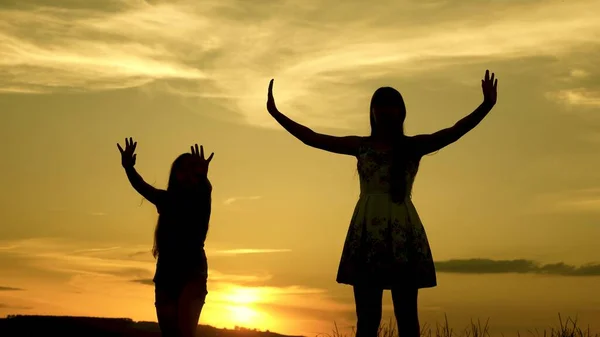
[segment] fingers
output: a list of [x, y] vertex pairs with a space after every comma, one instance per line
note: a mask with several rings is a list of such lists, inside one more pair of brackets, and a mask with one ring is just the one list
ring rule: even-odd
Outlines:
[[134, 142], [132, 137], [129, 137], [129, 139], [127, 138], [125, 138], [125, 145], [126, 149], [130, 147], [134, 147], [134, 149], [137, 144], [137, 142]]
[[[199, 153], [201, 158], [204, 159], [204, 152], [202, 144], [200, 147], [200, 151]], [[195, 145], [196, 151], [198, 154], [198, 146], [197, 144]]]
[[497, 90], [497, 83], [498, 81], [496, 77], [495, 78], [495, 73], [492, 73], [490, 78], [489, 70], [486, 70], [486, 73], [484, 78], [482, 81], [482, 88], [485, 90]]
[[211, 163], [210, 162], [212, 159], [214, 155], [214, 152], [212, 153], [211, 154], [207, 159], [207, 163]]
[[117, 146], [121, 154], [125, 153], [124, 152], [124, 151], [120, 145], [121, 144], [117, 143]]

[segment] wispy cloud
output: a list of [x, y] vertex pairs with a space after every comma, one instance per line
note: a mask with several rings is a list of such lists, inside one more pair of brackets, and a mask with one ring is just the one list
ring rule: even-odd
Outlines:
[[[468, 7], [458, 6], [456, 1], [441, 2], [434, 6], [414, 1], [384, 1], [375, 6], [365, 1], [331, 5], [316, 0], [251, 3], [241, 0], [156, 2], [116, 0], [109, 10], [94, 8], [65, 9], [56, 7], [28, 6], [0, 10], [0, 91], [13, 92], [93, 91], [145, 86], [179, 95], [216, 99], [229, 109], [240, 113], [248, 123], [264, 126], [274, 125], [264, 112], [267, 81], [272, 77], [277, 78], [275, 91], [279, 106], [292, 114], [306, 110], [306, 97], [319, 111], [303, 115], [316, 125], [344, 127], [356, 116], [354, 112], [367, 95], [360, 87], [391, 74], [404, 77], [437, 69], [441, 70], [466, 60], [504, 60], [545, 55], [556, 56], [597, 46], [600, 23], [595, 14], [600, 11], [600, 3], [596, 1], [537, 1], [520, 4], [500, 2], [470, 2]], [[595, 103], [595, 98], [579, 94], [567, 94], [568, 99]], [[416, 17], [436, 19], [417, 24]], [[472, 15], [481, 12], [503, 14], [499, 15]]]
[[24, 289], [12, 287], [2, 286], [0, 286], [0, 291], [23, 291]]
[[[94, 244], [89, 242], [76, 242], [62, 239], [42, 238], [34, 238], [1, 243], [10, 249], [0, 251], [0, 259], [5, 254], [27, 259], [27, 264], [21, 266], [39, 270], [70, 275], [83, 275], [103, 277], [113, 277], [127, 282], [132, 281], [144, 284], [154, 274], [155, 262], [148, 250], [143, 250], [136, 246], [127, 247], [116, 245], [108, 245], [94, 248]], [[263, 284], [271, 279], [272, 275], [264, 274], [230, 274], [211, 269], [211, 281], [223, 283], [246, 284]], [[213, 256], [236, 256], [252, 254], [269, 254], [290, 252], [290, 249], [223, 249], [206, 251], [209, 258]], [[0, 287], [0, 290], [20, 290], [12, 287]]]
[[77, 250], [73, 251], [73, 254], [84, 254], [104, 252], [110, 251], [114, 251], [119, 249], [122, 248], [117, 246], [115, 247], [97, 248], [85, 249]]
[[131, 282], [137, 283], [145, 285], [154, 286], [154, 284], [153, 279], [133, 279], [135, 280], [131, 280]]
[[547, 96], [549, 98], [569, 106], [582, 107], [600, 107], [600, 90], [595, 90], [587, 88], [578, 88], [576, 89], [566, 89], [548, 93]]
[[228, 255], [257, 254], [276, 253], [280, 253], [291, 252], [291, 250], [289, 249], [230, 249], [228, 250], [218, 250], [214, 251], [211, 255]]
[[224, 201], [224, 205], [230, 205], [235, 202], [246, 200], [257, 200], [261, 199], [261, 196], [250, 196], [248, 197], [233, 197], [229, 198]]
[[600, 188], [589, 187], [591, 188], [559, 191], [552, 193], [547, 193], [538, 195], [533, 199], [532, 199], [530, 207], [532, 211], [541, 213], [570, 212], [600, 212]]
[[562, 262], [550, 264], [541, 264], [531, 260], [522, 259], [510, 260], [472, 259], [452, 260], [436, 262], [436, 268], [439, 272], [473, 274], [488, 274], [511, 273], [526, 273], [565, 276], [600, 276], [600, 264], [589, 264], [577, 267], [578, 266], [569, 265]]
[[29, 310], [33, 307], [25, 306], [12, 305], [4, 303], [0, 303], [0, 309], [10, 309], [25, 310]]
[[570, 72], [571, 77], [576, 78], [585, 78], [589, 76], [590, 75], [589, 72], [583, 69], [572, 69]]
[[89, 216], [106, 216], [107, 214], [108, 213], [97, 211], [89, 211], [78, 209], [57, 208], [48, 208], [47, 210], [48, 212], [57, 213], [62, 213], [75, 214]]
[[115, 246], [92, 248], [83, 248], [95, 245], [90, 242], [76, 242], [62, 239], [46, 238], [31, 238], [12, 242], [6, 245], [12, 247], [0, 252], [0, 254], [5, 253], [15, 257], [20, 257], [26, 260], [27, 264], [21, 267], [38, 270], [69, 275], [102, 275], [126, 278], [136, 277], [144, 277], [151, 274], [153, 270], [152, 262], [127, 258], [132, 252], [139, 251], [139, 247], [124, 248]]
[[92, 212], [91, 215], [94, 216], [103, 216], [107, 215], [106, 213], [102, 212]]

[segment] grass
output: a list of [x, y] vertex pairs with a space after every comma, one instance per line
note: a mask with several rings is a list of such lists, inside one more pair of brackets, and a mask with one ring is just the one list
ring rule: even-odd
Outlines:
[[[489, 319], [483, 324], [478, 319], [477, 323], [472, 321], [469, 326], [462, 330], [456, 331], [449, 326], [447, 316], [443, 324], [437, 323], [435, 329], [431, 328], [426, 324], [421, 327], [421, 337], [489, 337]], [[536, 330], [534, 331], [528, 330], [524, 336], [520, 332], [516, 332], [517, 337], [600, 337], [600, 333], [592, 333], [589, 326], [585, 329], [578, 325], [577, 319], [568, 318], [564, 321], [559, 313], [559, 327], [541, 331]], [[392, 318], [386, 324], [382, 324], [379, 329], [378, 337], [398, 337], [396, 323]], [[351, 334], [344, 334], [340, 332], [335, 322], [332, 334], [323, 334], [320, 336], [333, 337], [355, 337], [355, 332], [354, 327]]]

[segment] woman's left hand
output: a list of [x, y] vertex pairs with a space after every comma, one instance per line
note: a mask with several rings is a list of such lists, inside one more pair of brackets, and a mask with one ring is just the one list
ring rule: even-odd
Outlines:
[[490, 79], [489, 70], [486, 70], [485, 76], [481, 82], [483, 95], [484, 97], [484, 102], [492, 106], [496, 105], [497, 97], [497, 85], [498, 81], [495, 77], [495, 75], [493, 72]]

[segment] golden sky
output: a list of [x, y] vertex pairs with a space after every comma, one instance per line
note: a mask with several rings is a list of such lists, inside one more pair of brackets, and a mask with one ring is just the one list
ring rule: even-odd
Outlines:
[[[480, 80], [488, 68], [499, 77], [499, 101], [488, 118], [456, 144], [423, 159], [412, 196], [426, 228], [438, 267], [439, 287], [420, 291], [421, 321], [433, 325], [446, 314], [456, 330], [475, 319], [489, 320], [495, 332], [509, 333], [558, 324], [558, 313], [574, 316], [600, 330], [600, 264], [600, 158], [598, 151], [600, 140], [600, 0], [507, 0], [380, 0], [375, 6], [363, 1], [165, 0], [29, 0], [0, 5], [0, 314], [57, 314], [129, 317], [138, 320], [154, 320], [151, 243], [157, 212], [129, 187], [115, 144], [132, 135], [138, 142], [138, 169], [148, 182], [164, 188], [172, 160], [195, 142], [216, 153], [208, 174], [213, 184], [213, 214], [207, 244], [210, 270], [209, 295], [200, 323], [224, 327], [239, 325], [292, 334], [330, 332], [335, 320], [342, 329], [352, 325], [355, 318], [351, 287], [334, 283], [347, 226], [359, 193], [355, 159], [308, 148], [277, 126], [265, 110], [267, 82], [275, 77], [274, 95], [282, 112], [315, 130], [336, 135], [368, 134], [368, 100], [378, 86], [393, 86], [404, 94], [408, 112], [406, 126], [407, 134], [428, 133], [449, 126], [473, 110], [482, 100]], [[385, 296], [386, 318], [392, 313], [389, 294]]]

